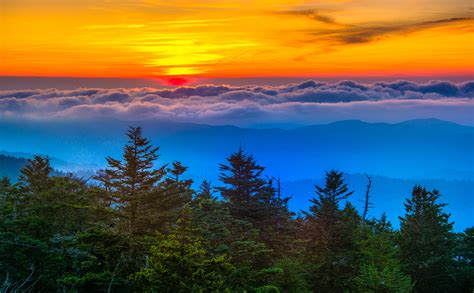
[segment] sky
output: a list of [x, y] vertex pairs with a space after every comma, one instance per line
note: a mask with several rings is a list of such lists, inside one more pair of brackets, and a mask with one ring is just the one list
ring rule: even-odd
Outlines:
[[248, 0], [208, 0], [204, 1], [178, 0], [1, 0], [0, 76], [22, 76], [108, 78], [143, 78], [163, 80], [170, 85], [184, 85], [200, 79], [209, 80], [220, 78], [248, 78], [323, 77], [327, 78], [394, 77], [463, 77], [471, 79], [474, 67], [474, 48], [473, 3], [468, 0], [405, 0], [391, 1], [369, 0], [323, 0], [319, 1], [273, 0], [252, 1]]

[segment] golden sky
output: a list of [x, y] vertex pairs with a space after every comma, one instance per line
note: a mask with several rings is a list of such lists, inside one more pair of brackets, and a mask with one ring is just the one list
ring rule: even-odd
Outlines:
[[472, 75], [474, 67], [474, 6], [470, 0], [402, 0], [392, 1], [370, 0], [324, 0], [320, 1], [270, 0], [257, 1], [243, 0], [225, 1], [159, 0], [0, 0], [1, 33], [0, 40], [0, 75], [9, 76], [141, 77], [184, 76], [211, 77], [237, 77], [392, 76], [429, 76]]

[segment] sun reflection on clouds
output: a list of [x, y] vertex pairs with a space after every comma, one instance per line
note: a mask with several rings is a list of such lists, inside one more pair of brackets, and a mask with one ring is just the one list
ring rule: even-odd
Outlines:
[[194, 75], [201, 74], [207, 71], [203, 70], [205, 69], [194, 67], [171, 67], [167, 69], [166, 69], [164, 73], [158, 74], [160, 75], [179, 76], [190, 75]]

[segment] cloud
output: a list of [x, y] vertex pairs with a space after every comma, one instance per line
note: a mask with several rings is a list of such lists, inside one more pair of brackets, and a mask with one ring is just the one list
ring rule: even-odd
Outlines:
[[316, 21], [327, 24], [338, 24], [333, 17], [327, 15], [321, 14], [318, 10], [314, 9], [296, 9], [292, 10], [288, 10], [277, 12], [280, 14], [292, 15], [297, 16], [302, 16], [307, 17]]
[[162, 119], [180, 122], [215, 124], [233, 124], [243, 126], [260, 124], [297, 123], [308, 124], [347, 119], [360, 119], [370, 121], [393, 121], [417, 118], [439, 118], [472, 125], [474, 108], [474, 82], [454, 83], [446, 81], [432, 81], [425, 83], [416, 83], [408, 81], [378, 82], [371, 84], [363, 84], [348, 80], [333, 84], [310, 80], [304, 82], [282, 86], [250, 86], [204, 85], [171, 89], [136, 88], [132, 89], [88, 89], [66, 90], [49, 89], [22, 91], [0, 91], [0, 117], [54, 119], [106, 117], [127, 120]]
[[276, 11], [275, 13], [283, 15], [308, 18], [326, 26], [317, 25], [314, 29], [306, 31], [317, 39], [313, 41], [329, 40], [334, 44], [356, 44], [372, 42], [391, 34], [402, 34], [411, 33], [422, 30], [432, 28], [449, 25], [457, 23], [469, 23], [474, 19], [467, 17], [455, 17], [425, 21], [408, 21], [402, 22], [398, 21], [384, 22], [350, 23], [337, 22], [334, 17], [327, 14], [322, 14], [320, 9], [313, 8], [296, 8], [288, 10]]
[[414, 23], [399, 23], [377, 24], [367, 24], [363, 25], [359, 24], [342, 25], [340, 28], [334, 29], [324, 29], [314, 30], [309, 33], [320, 39], [328, 39], [340, 44], [349, 44], [368, 43], [380, 39], [380, 38], [390, 34], [399, 34], [410, 33], [426, 29], [457, 23], [468, 22], [473, 20], [470, 18], [451, 18], [447, 19], [443, 19]]

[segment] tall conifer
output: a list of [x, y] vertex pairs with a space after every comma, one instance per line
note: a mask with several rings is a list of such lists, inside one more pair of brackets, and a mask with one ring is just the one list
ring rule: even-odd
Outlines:
[[411, 197], [406, 200], [405, 207], [406, 212], [404, 217], [400, 217], [401, 224], [400, 229], [400, 238], [401, 258], [404, 271], [410, 275], [415, 282], [415, 286], [416, 292], [447, 292], [454, 283], [450, 276], [449, 268], [452, 264], [453, 260], [454, 236], [452, 232], [453, 223], [449, 221], [449, 215], [443, 211], [444, 204], [438, 203], [440, 194], [437, 190], [429, 191], [421, 186], [414, 186]]

